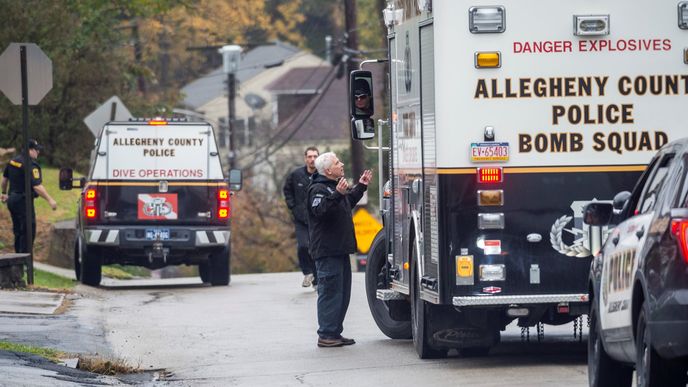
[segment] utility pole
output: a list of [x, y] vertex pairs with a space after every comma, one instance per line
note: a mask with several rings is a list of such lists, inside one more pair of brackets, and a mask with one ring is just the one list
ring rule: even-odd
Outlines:
[[235, 122], [235, 109], [236, 87], [236, 75], [239, 65], [241, 51], [241, 47], [237, 45], [227, 45], [217, 50], [222, 54], [223, 60], [223, 71], [227, 76], [228, 98], [228, 118], [229, 142], [229, 154], [228, 158], [230, 170], [236, 168], [236, 150], [235, 131], [236, 127]]
[[[345, 28], [347, 39], [346, 44], [347, 48], [353, 51], [358, 51], [358, 40], [356, 14], [356, 0], [344, 0], [345, 10]], [[356, 180], [363, 171], [363, 147], [360, 141], [355, 140], [351, 137], [350, 149], [351, 151], [351, 163], [352, 177]], [[358, 68], [357, 64], [353, 57], [349, 57], [346, 63], [346, 78], [348, 81], [348, 74], [352, 71]], [[350, 112], [347, 111], [348, 122]], [[346, 99], [348, 101], [348, 86]]]
[[[140, 41], [138, 20], [134, 20], [131, 27], [132, 31], [132, 36], [134, 51], [135, 62], [137, 66], [141, 66], [143, 61], [142, 58], [142, 46]], [[141, 73], [137, 78], [137, 83], [138, 89], [141, 94], [145, 96], [146, 92], [146, 85], [144, 76]]]
[[169, 59], [169, 51], [171, 44], [167, 31], [165, 24], [165, 20], [163, 16], [160, 16], [159, 21], [162, 27], [162, 30], [159, 35], [159, 46], [161, 51], [160, 58], [160, 73], [161, 75], [160, 82], [164, 95], [167, 96], [168, 87]]

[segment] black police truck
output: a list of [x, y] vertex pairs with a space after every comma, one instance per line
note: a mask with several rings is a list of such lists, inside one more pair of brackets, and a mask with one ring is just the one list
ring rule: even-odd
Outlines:
[[[227, 285], [230, 280], [230, 192], [241, 188], [241, 171], [230, 171], [231, 180], [225, 179], [211, 124], [204, 122], [187, 122], [182, 120], [140, 119], [134, 121], [106, 123], [97, 141], [88, 177], [80, 179], [77, 186], [82, 189], [78, 207], [77, 234], [74, 251], [74, 265], [77, 278], [85, 284], [95, 286], [100, 285], [102, 265], [112, 264], [135, 265], [154, 269], [176, 264], [199, 265], [200, 279], [213, 285]], [[60, 172], [60, 188], [67, 191], [75, 186], [71, 168], [63, 168]]]

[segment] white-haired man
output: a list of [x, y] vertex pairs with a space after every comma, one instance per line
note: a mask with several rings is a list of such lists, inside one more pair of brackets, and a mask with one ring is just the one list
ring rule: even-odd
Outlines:
[[344, 176], [344, 165], [333, 152], [328, 152], [320, 155], [315, 161], [316, 172], [308, 189], [308, 215], [310, 246], [310, 252], [316, 263], [318, 295], [317, 307], [318, 325], [318, 347], [337, 347], [354, 344], [354, 340], [342, 336], [343, 323], [349, 304], [351, 292], [351, 267], [349, 255], [357, 250], [351, 210], [363, 195], [372, 177], [372, 172], [368, 170], [364, 171], [356, 185], [351, 190]]

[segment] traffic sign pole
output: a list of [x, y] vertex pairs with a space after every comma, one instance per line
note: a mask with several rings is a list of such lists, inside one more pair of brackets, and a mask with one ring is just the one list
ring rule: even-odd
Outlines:
[[28, 145], [29, 139], [28, 116], [28, 86], [26, 46], [22, 45], [20, 49], [21, 86], [22, 96], [22, 124], [23, 140], [24, 185], [26, 226], [24, 230], [25, 234], [26, 247], [29, 254], [29, 259], [27, 267], [27, 281], [31, 286], [34, 282], [33, 263], [33, 195], [31, 181], [31, 177], [32, 161], [30, 157]]

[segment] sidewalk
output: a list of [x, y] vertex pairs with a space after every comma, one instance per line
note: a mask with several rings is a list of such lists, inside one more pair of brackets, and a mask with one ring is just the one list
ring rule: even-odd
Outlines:
[[76, 280], [75, 273], [73, 269], [67, 269], [39, 262], [34, 262], [34, 268], [57, 275], [74, 280]]
[[[24, 290], [0, 290], [0, 313], [27, 314], [52, 315], [62, 304], [65, 298], [65, 294], [61, 293]], [[36, 262], [34, 262], [34, 268], [68, 278], [75, 279], [74, 271]]]

